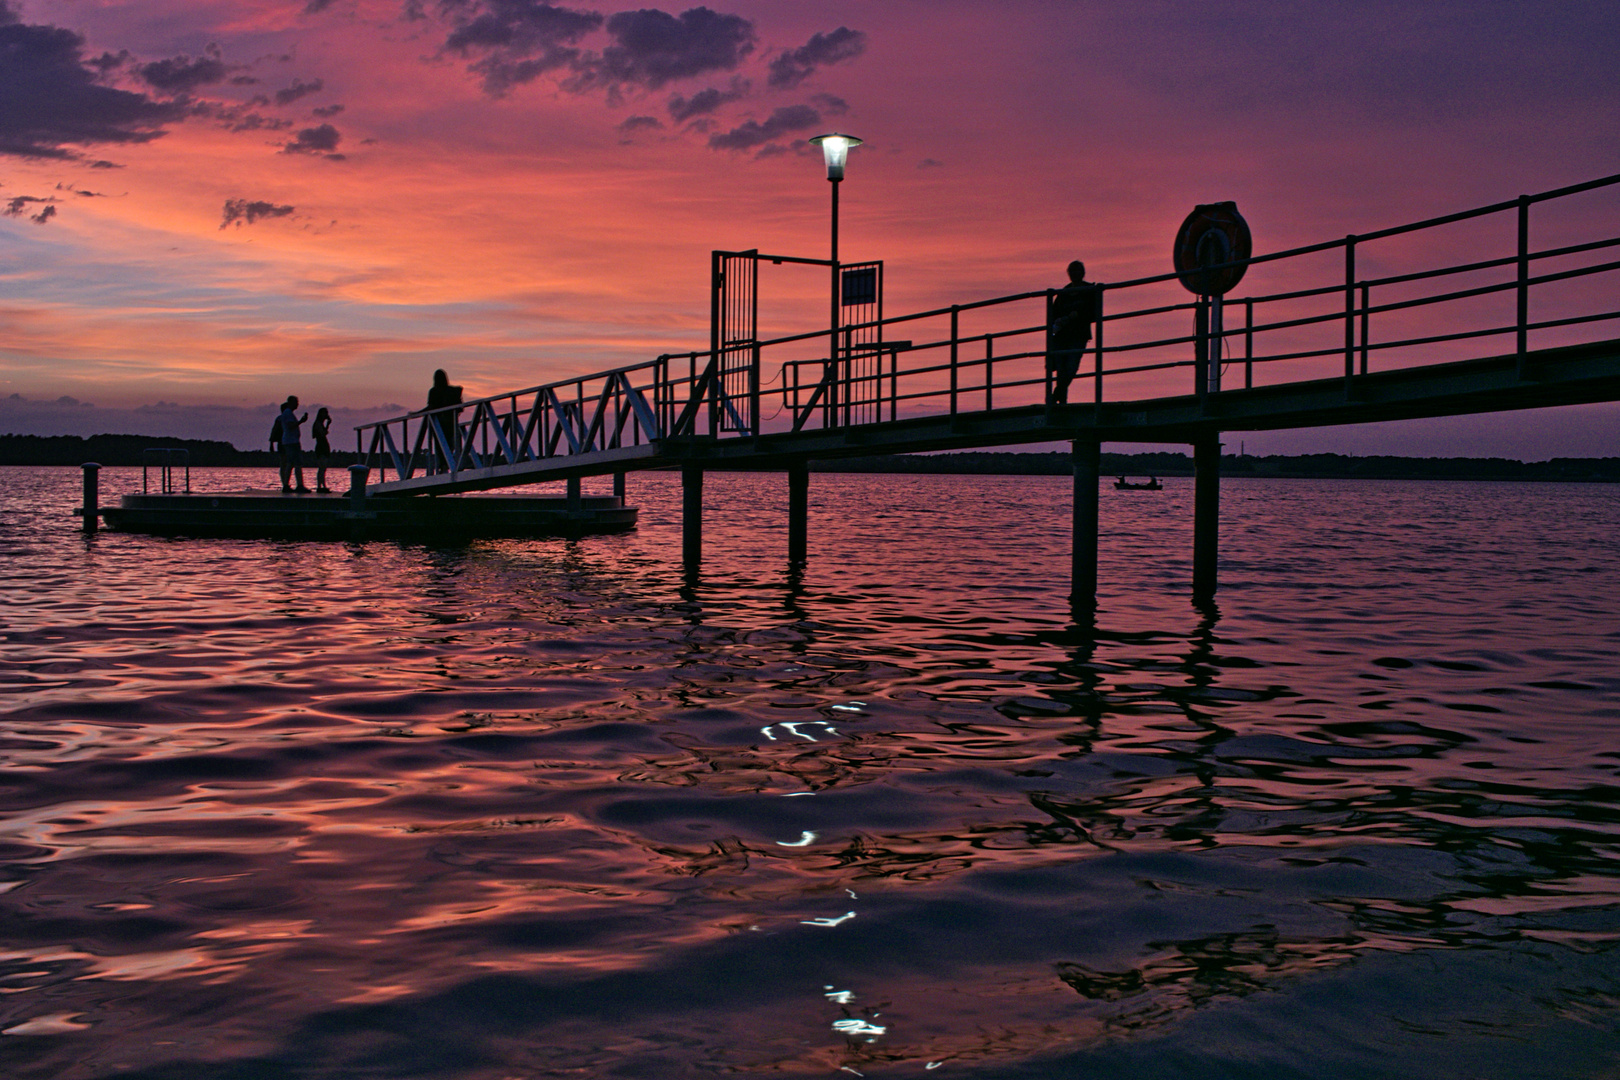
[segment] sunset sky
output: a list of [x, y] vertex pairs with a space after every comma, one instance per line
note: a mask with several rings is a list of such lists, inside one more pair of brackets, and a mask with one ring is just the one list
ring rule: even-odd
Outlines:
[[[1609, 0], [1130, 1], [743, 2], [670, 9], [473, 0], [0, 0], [0, 432], [185, 434], [259, 446], [272, 405], [290, 392], [337, 411], [339, 426], [421, 404], [433, 369], [444, 366], [472, 397], [708, 345], [707, 253], [717, 247], [825, 257], [828, 185], [809, 136], [836, 129], [862, 136], [842, 188], [844, 257], [885, 259], [890, 313], [1062, 284], [1062, 265], [1077, 255], [1105, 282], [1166, 271], [1175, 228], [1195, 203], [1235, 199], [1251, 224], [1258, 254], [1620, 173], [1620, 6]], [[1247, 435], [1248, 452], [1342, 451], [1527, 457], [1620, 455], [1620, 411], [1602, 406], [1351, 431]], [[1593, 236], [1616, 234], [1613, 200], [1594, 205]]]

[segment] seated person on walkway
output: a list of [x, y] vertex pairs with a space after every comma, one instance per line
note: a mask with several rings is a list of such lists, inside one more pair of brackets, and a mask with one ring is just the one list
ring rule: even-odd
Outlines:
[[1051, 304], [1051, 321], [1048, 328], [1047, 372], [1051, 378], [1048, 404], [1066, 403], [1069, 386], [1077, 375], [1082, 358], [1091, 338], [1093, 323], [1097, 321], [1100, 310], [1098, 291], [1094, 283], [1085, 282], [1085, 264], [1075, 259], [1067, 268], [1069, 283], [1053, 296]]

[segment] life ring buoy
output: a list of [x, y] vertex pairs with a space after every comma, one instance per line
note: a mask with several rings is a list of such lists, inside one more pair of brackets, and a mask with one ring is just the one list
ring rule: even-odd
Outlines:
[[[1201, 296], [1223, 296], [1240, 282], [1247, 268], [1246, 261], [1252, 254], [1252, 239], [1248, 225], [1237, 209], [1235, 202], [1198, 205], [1180, 226], [1173, 249], [1173, 264], [1181, 282], [1189, 291]], [[1221, 266], [1234, 261], [1237, 265]]]

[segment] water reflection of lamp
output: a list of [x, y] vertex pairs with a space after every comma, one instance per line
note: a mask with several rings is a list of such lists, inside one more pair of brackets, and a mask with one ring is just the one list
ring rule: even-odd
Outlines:
[[819, 145], [823, 152], [831, 189], [831, 236], [830, 255], [831, 271], [830, 344], [829, 359], [836, 359], [838, 350], [838, 334], [840, 318], [838, 235], [839, 203], [839, 186], [843, 178], [849, 150], [864, 141], [856, 137], [835, 132], [810, 138], [809, 142]]

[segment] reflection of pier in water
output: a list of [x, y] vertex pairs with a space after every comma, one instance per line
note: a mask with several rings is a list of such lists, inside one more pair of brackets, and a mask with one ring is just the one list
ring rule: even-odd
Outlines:
[[[1215, 592], [1221, 433], [1352, 424], [1620, 400], [1620, 340], [1592, 330], [1620, 317], [1612, 287], [1620, 236], [1574, 232], [1560, 214], [1620, 192], [1619, 175], [1407, 225], [1216, 266], [1243, 270], [1269, 291], [1244, 297], [1186, 297], [1176, 273], [1102, 286], [1102, 318], [1074, 387], [1090, 384], [1089, 400], [1047, 404], [1046, 334], [1052, 289], [885, 318], [881, 263], [843, 264], [842, 326], [768, 339], [758, 333], [760, 264], [832, 265], [829, 261], [745, 253], [713, 253], [710, 348], [360, 427], [360, 448], [378, 476], [367, 495], [428, 495], [564, 480], [575, 504], [583, 476], [614, 474], [618, 496], [628, 471], [680, 468], [683, 482], [683, 555], [689, 570], [700, 563], [704, 472], [728, 469], [783, 469], [788, 477], [789, 562], [802, 563], [808, 553], [808, 462], [819, 459], [1062, 441], [1074, 447], [1073, 594], [1085, 601], [1096, 589], [1099, 455], [1102, 442], [1190, 443], [1195, 465], [1193, 590], [1203, 597]], [[1191, 371], [1192, 393], [1163, 394], [1165, 372]], [[1503, 224], [1516, 225], [1516, 242], [1502, 242]], [[1532, 246], [1532, 208], [1539, 236], [1554, 238]]]

